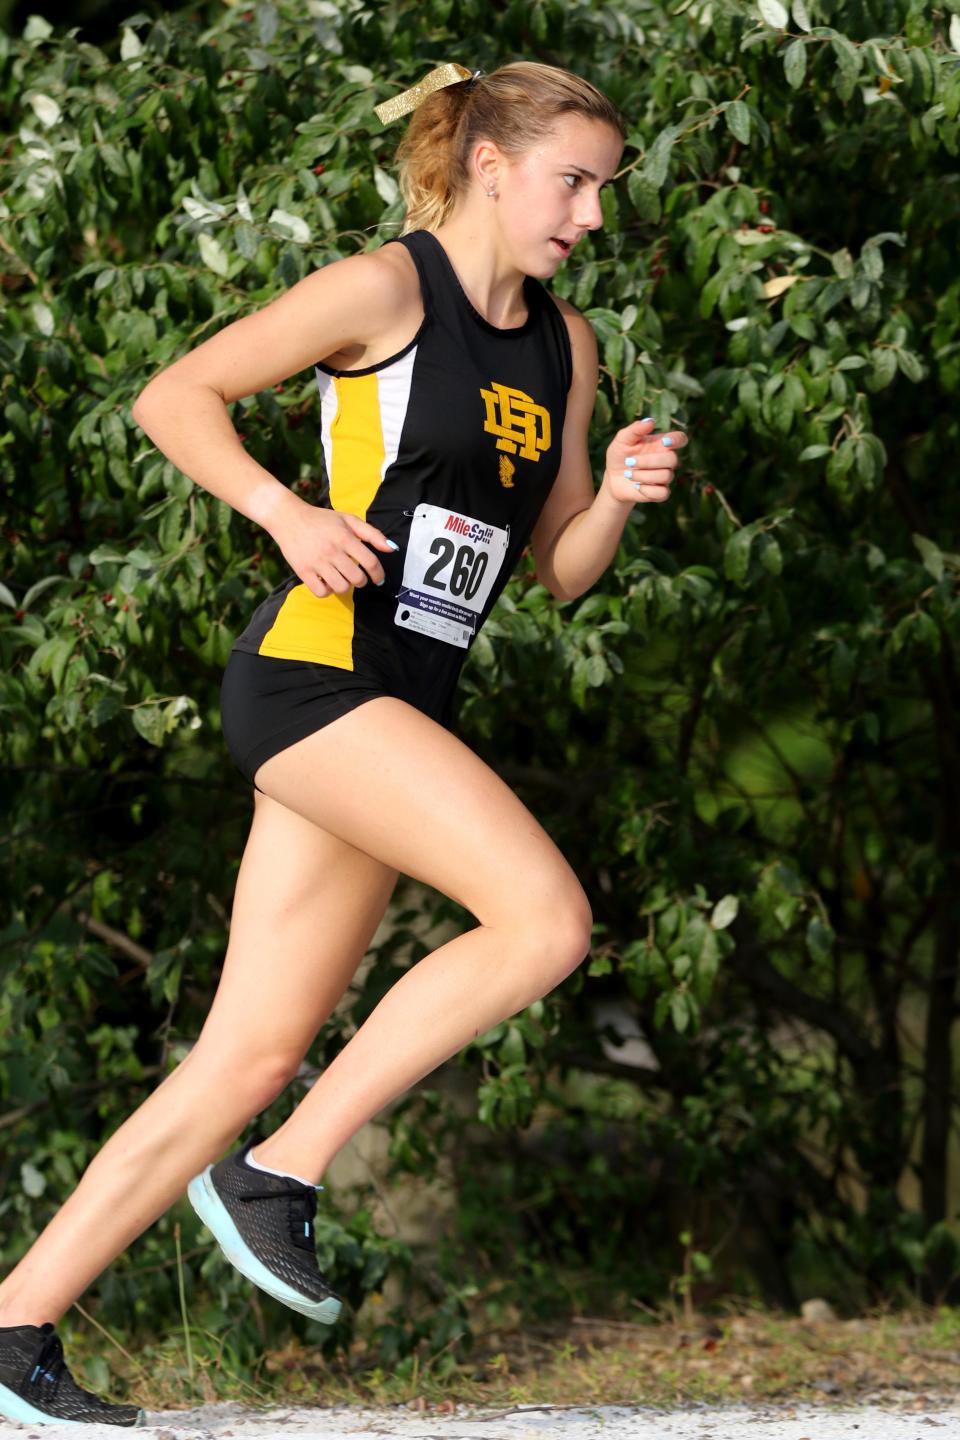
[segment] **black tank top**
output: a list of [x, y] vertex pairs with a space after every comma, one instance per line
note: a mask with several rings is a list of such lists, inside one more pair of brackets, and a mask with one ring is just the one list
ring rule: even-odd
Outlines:
[[365, 518], [400, 546], [396, 554], [378, 552], [387, 580], [318, 599], [293, 572], [258, 606], [234, 649], [370, 672], [422, 687], [434, 697], [451, 693], [468, 650], [508, 580], [557, 475], [572, 362], [567, 323], [543, 285], [533, 277], [524, 278], [527, 319], [520, 327], [501, 329], [490, 324], [470, 303], [439, 238], [422, 229], [386, 242], [403, 244], [414, 260], [420, 281], [425, 318], [406, 348], [375, 366], [348, 372], [315, 365], [321, 400], [323, 483], [320, 504]]

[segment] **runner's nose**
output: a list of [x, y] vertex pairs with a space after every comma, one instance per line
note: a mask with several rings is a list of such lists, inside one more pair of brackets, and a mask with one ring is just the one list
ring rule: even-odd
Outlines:
[[598, 194], [583, 190], [578, 197], [579, 203], [575, 215], [575, 223], [586, 229], [593, 229], [600, 228], [603, 223], [603, 215]]

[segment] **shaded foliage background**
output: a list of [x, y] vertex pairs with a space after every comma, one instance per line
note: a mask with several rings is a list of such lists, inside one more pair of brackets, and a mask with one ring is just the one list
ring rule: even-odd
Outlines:
[[[285, 569], [267, 536], [174, 470], [131, 422], [130, 405], [152, 372], [319, 265], [379, 243], [403, 217], [391, 168], [400, 127], [381, 130], [372, 105], [450, 57], [488, 69], [518, 56], [571, 66], [605, 88], [634, 126], [605, 222], [553, 285], [591, 316], [604, 364], [594, 432], [596, 470], [613, 429], [639, 412], [691, 433], [673, 500], [634, 511], [615, 564], [587, 598], [555, 603], [525, 563], [471, 654], [461, 687], [459, 731], [524, 797], [583, 877], [598, 918], [592, 957], [557, 993], [483, 1037], [391, 1113], [393, 1178], [445, 1176], [455, 1201], [426, 1267], [373, 1221], [372, 1192], [344, 1193], [318, 1222], [322, 1261], [356, 1307], [394, 1275], [406, 1302], [370, 1324], [374, 1353], [397, 1365], [421, 1348], [456, 1359], [476, 1312], [616, 1306], [691, 1290], [703, 1301], [728, 1288], [788, 1305], [825, 1293], [845, 1312], [886, 1296], [957, 1300], [954, 1044], [960, 911], [955, 457], [958, 420], [960, 1], [877, 0], [645, 3], [282, 2], [134, 15], [100, 46], [37, 17], [0, 41], [0, 91], [6, 143], [1, 186], [4, 579], [0, 591], [4, 891], [12, 900], [0, 937], [0, 1260], [12, 1264], [75, 1182], [100, 1143], [190, 1047], [216, 982], [251, 801], [219, 737], [218, 683], [233, 638]], [[183, 1229], [187, 1299], [198, 1327], [230, 1336], [236, 1364], [293, 1332], [333, 1348], [350, 1337], [349, 1315], [330, 1335], [278, 1306], [265, 1317], [180, 1204], [112, 1267], [96, 1288], [96, 1313], [131, 1335], [161, 1330], [179, 1313], [172, 1227]], [[231, 412], [251, 453], [307, 499], [318, 492], [318, 408], [309, 374], [238, 403]], [[452, 903], [407, 887], [390, 932], [309, 1055], [322, 1066], [400, 972], [424, 954], [423, 918], [472, 924]], [[307, 1073], [264, 1119], [284, 1115]]]

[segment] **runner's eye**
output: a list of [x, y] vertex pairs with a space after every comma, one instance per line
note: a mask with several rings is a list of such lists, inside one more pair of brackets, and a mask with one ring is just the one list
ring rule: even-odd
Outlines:
[[576, 184], [583, 178], [578, 175], [572, 174], [568, 174], [563, 177], [566, 180], [571, 180], [575, 183], [569, 188], [575, 188]]

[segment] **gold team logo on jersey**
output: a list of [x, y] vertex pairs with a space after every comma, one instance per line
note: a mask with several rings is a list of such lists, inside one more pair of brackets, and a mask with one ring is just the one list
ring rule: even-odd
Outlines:
[[499, 462], [499, 476], [501, 484], [506, 488], [514, 488], [514, 483], [513, 477], [515, 473], [515, 467], [506, 455], [501, 455]]
[[[539, 460], [541, 453], [549, 450], [551, 443], [550, 413], [521, 390], [493, 382], [490, 389], [480, 389], [486, 412], [483, 430], [497, 436], [497, 449], [532, 460]], [[504, 484], [513, 483], [509, 475], [505, 481], [502, 467], [500, 479]]]

